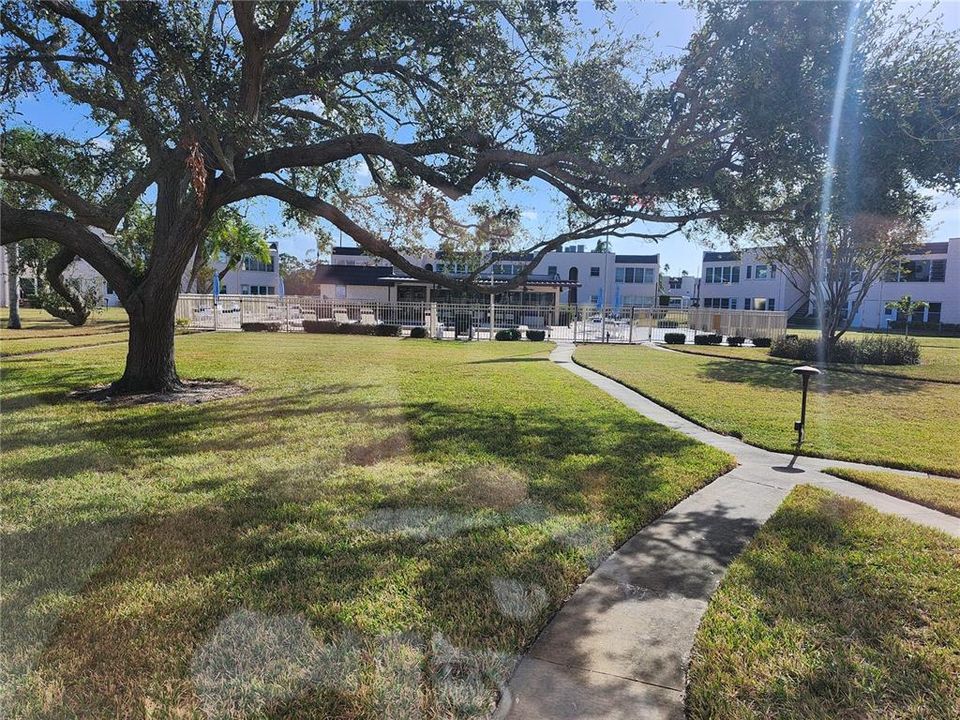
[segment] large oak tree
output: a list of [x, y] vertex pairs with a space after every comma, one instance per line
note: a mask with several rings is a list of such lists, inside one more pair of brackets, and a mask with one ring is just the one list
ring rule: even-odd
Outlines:
[[[517, 213], [496, 200], [495, 191], [530, 183], [557, 195], [569, 206], [567, 225], [555, 235], [526, 242], [534, 260], [503, 288], [519, 286], [541, 256], [569, 240], [603, 236], [661, 237], [698, 224], [730, 232], [783, 215], [798, 166], [820, 151], [843, 34], [845, 7], [827, 3], [704, 3], [702, 24], [683, 53], [673, 60], [651, 56], [643, 41], [580, 32], [572, 1], [264, 3], [181, 0], [166, 3], [45, 1], [2, 5], [5, 106], [15, 108], [35, 90], [50, 89], [82, 110], [101, 133], [97, 141], [48, 133], [29, 153], [5, 139], [3, 181], [42, 190], [41, 204], [3, 203], [2, 243], [28, 238], [50, 239], [91, 264], [115, 289], [131, 320], [127, 363], [116, 392], [173, 389], [179, 385], [174, 359], [174, 311], [181, 279], [218, 209], [264, 196], [280, 202], [293, 222], [329, 222], [364, 248], [415, 276], [464, 291], [482, 284], [483, 263], [466, 279], [439, 275], [407, 263], [402, 253], [404, 240], [374, 221], [381, 210], [419, 219], [440, 239], [475, 242], [494, 250], [513, 241]], [[133, 262], [114, 239], [126, 215], [146, 202], [153, 208], [153, 238], [144, 264]], [[373, 192], [352, 193], [357, 164], [367, 167]], [[65, 152], [75, 161], [66, 165], [49, 159]]]

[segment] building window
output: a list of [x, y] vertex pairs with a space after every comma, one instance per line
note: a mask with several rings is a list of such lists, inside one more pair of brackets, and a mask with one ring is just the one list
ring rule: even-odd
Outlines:
[[933, 324], [939, 324], [941, 320], [942, 304], [941, 302], [932, 302], [928, 304], [927, 322]]
[[752, 304], [752, 308], [755, 310], [762, 311], [767, 310], [767, 299], [763, 298], [754, 298]]
[[241, 285], [241, 294], [244, 295], [249, 295], [250, 293], [250, 286], [248, 285]]
[[751, 310], [753, 309], [752, 300], [751, 298], [745, 298], [744, 301], [744, 309], [747, 310]]
[[590, 269], [590, 276], [593, 277], [599, 277], [600, 275], [600, 267], [598, 266], [591, 266]]
[[751, 272], [752, 266], [748, 265], [746, 267], [746, 279], [751, 279]]
[[682, 289], [682, 278], [669, 278], [669, 288], [672, 290], [677, 290]]
[[558, 273], [557, 266], [548, 266], [548, 269], [547, 274], [550, 276], [556, 276]]
[[615, 273], [615, 280], [617, 283], [621, 283], [625, 282], [625, 268], [621, 267], [617, 267]]
[[736, 310], [737, 308], [737, 297], [736, 299], [735, 297], [730, 299], [730, 309]]
[[250, 271], [267, 272], [274, 272], [274, 257], [271, 255], [268, 262], [264, 262], [260, 259], [248, 256], [244, 256], [243, 262], [244, 266], [244, 270]]
[[337, 285], [335, 288], [335, 297], [338, 299], [346, 299], [346, 286], [341, 285]]
[[767, 304], [767, 309], [773, 312], [776, 308], [776, 303], [774, 298], [769, 298]]
[[931, 263], [930, 278], [930, 282], [945, 282], [946, 268], [946, 262], [945, 258], [940, 260], [933, 260]]
[[597, 304], [599, 301], [599, 296], [597, 295], [591, 295], [590, 298], [590, 303], [593, 304]]
[[757, 265], [755, 271], [755, 280], [765, 280], [769, 278], [769, 270], [767, 265]]

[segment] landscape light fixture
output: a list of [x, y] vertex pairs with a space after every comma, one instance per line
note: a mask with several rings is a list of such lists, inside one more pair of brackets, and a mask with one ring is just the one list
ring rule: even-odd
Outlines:
[[821, 371], [815, 367], [809, 366], [800, 366], [792, 369], [792, 373], [802, 376], [802, 395], [801, 416], [799, 421], [795, 421], [794, 428], [798, 435], [798, 445], [803, 443], [804, 438], [805, 416], [808, 386], [810, 377], [821, 374]]

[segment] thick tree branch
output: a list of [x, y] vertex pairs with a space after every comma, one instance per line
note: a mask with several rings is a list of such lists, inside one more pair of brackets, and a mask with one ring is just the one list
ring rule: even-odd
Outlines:
[[44, 238], [57, 243], [83, 258], [115, 288], [122, 301], [134, 288], [134, 272], [128, 261], [97, 233], [74, 219], [60, 213], [44, 210], [27, 210], [16, 208], [4, 202], [0, 206], [0, 244], [4, 245], [30, 238]]

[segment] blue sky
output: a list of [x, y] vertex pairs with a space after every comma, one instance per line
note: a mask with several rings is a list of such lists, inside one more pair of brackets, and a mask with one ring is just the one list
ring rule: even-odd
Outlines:
[[[671, 53], [680, 52], [696, 25], [696, 15], [692, 9], [673, 2], [634, 2], [620, 2], [613, 17], [613, 24], [626, 34], [639, 34], [649, 38], [655, 50]], [[61, 132], [76, 137], [89, 137], [97, 133], [96, 128], [84, 118], [79, 108], [59, 100], [49, 93], [42, 93], [37, 97], [18, 105], [19, 116], [11, 119], [13, 123], [25, 123], [44, 131]], [[613, 240], [614, 249], [619, 252], [642, 254], [661, 253], [661, 264], [669, 264], [671, 273], [678, 274], [682, 269], [697, 275], [704, 247], [677, 235], [658, 243], [626, 239]], [[525, 227], [530, 234], [551, 233], [559, 209], [553, 195], [541, 187], [532, 186], [525, 191], [510, 194], [509, 199], [522, 207]], [[928, 241], [960, 236], [960, 200], [946, 194], [935, 196], [940, 207], [928, 225]], [[315, 248], [315, 237], [294, 229], [274, 238], [280, 242], [281, 250], [302, 257]], [[263, 225], [279, 225], [279, 212], [275, 202], [263, 200], [251, 209], [250, 218]], [[588, 28], [604, 28], [604, 19], [594, 10], [592, 2], [584, 2], [580, 4], [580, 21]], [[950, 28], [960, 28], [960, 0], [954, 0], [941, 6], [944, 22]], [[726, 248], [726, 243], [718, 237], [715, 247]], [[364, 168], [358, 168], [358, 180], [363, 181]], [[913, 3], [898, 3], [905, 8]], [[335, 241], [340, 236], [334, 231]], [[352, 244], [347, 238], [343, 244]]]

